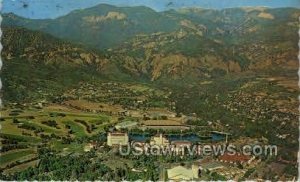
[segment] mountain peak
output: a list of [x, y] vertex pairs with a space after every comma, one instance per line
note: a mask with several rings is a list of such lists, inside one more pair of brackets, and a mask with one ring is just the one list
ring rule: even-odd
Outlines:
[[115, 9], [119, 7], [113, 5], [102, 3], [100, 4], [99, 4], [95, 6], [89, 8], [83, 9], [80, 10], [89, 10], [102, 9], [100, 10], [109, 9]]

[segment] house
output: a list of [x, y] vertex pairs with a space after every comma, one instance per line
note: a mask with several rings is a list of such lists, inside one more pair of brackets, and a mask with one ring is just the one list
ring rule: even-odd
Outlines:
[[194, 165], [193, 164], [191, 168], [187, 168], [183, 166], [177, 166], [173, 168], [167, 170], [167, 174], [168, 180], [180, 181], [185, 180], [194, 180], [199, 178], [200, 171], [198, 166]]
[[127, 133], [115, 132], [111, 132], [113, 133], [108, 133], [107, 140], [107, 144], [108, 146], [112, 146], [121, 145], [121, 146], [128, 145], [129, 139], [128, 135]]
[[166, 146], [170, 145], [169, 144], [169, 141], [166, 137], [161, 134], [157, 134], [159, 135], [156, 135], [152, 137], [151, 137], [150, 141], [150, 145]]

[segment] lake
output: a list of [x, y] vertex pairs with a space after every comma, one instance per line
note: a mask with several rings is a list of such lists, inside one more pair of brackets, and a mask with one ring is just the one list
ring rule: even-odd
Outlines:
[[[221, 134], [213, 134], [210, 136], [204, 136], [204, 137], [196, 135], [197, 134], [182, 134], [184, 135], [176, 134], [172, 134], [168, 135], [165, 135], [169, 140], [170, 141], [184, 140], [194, 142], [198, 142], [210, 140], [215, 141], [221, 141], [225, 139], [225, 136]], [[130, 140], [143, 142], [149, 140], [150, 140], [151, 136], [147, 134], [129, 134], [129, 138]]]

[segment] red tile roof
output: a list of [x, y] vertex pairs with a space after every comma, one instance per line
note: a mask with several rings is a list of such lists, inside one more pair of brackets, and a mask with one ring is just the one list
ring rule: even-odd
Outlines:
[[246, 155], [239, 154], [231, 155], [227, 153], [224, 154], [219, 157], [219, 160], [227, 162], [245, 162], [249, 161], [251, 157]]

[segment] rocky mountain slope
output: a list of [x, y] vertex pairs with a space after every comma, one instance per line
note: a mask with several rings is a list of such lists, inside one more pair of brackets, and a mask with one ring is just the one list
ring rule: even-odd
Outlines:
[[44, 33], [21, 28], [3, 28], [3, 34], [2, 43], [4, 48], [2, 52], [3, 66], [1, 80], [5, 86], [3, 89], [4, 101], [9, 100], [17, 101], [24, 100], [31, 100], [36, 97], [41, 99], [41, 95], [45, 98], [54, 97], [62, 93], [69, 88], [83, 81], [88, 82], [98, 81], [102, 79], [126, 79], [128, 76], [122, 73], [115, 64], [109, 61], [104, 54], [97, 51], [90, 50], [81, 45], [71, 44]]
[[[296, 68], [298, 64], [297, 58], [298, 46], [297, 31], [299, 27], [298, 20], [300, 10], [291, 8], [268, 9], [259, 7], [255, 8], [236, 8], [220, 10], [215, 10], [195, 8], [188, 8], [163, 12], [156, 12], [146, 7], [117, 7], [103, 4], [87, 9], [74, 11], [67, 15], [56, 19], [38, 20], [25, 19], [12, 14], [4, 14], [3, 27], [23, 27], [48, 33], [56, 37], [77, 43], [87, 47], [105, 52], [105, 58], [99, 58], [97, 54], [89, 52], [83, 52], [79, 49], [56, 48], [50, 47], [46, 49], [51, 51], [45, 53], [45, 47], [35, 42], [35, 47], [30, 47], [22, 35], [20, 39], [26, 48], [21, 52], [14, 53], [16, 42], [4, 36], [4, 42], [9, 41], [13, 48], [4, 51], [8, 59], [15, 54], [36, 59], [43, 59], [47, 62], [70, 62], [74, 64], [88, 64], [103, 73], [129, 75], [134, 78], [143, 78], [150, 81], [161, 80], [177, 80], [192, 81], [219, 77], [230, 73], [253, 72], [268, 70], [278, 67], [284, 67], [290, 69]], [[53, 44], [47, 40], [47, 45]], [[60, 57], [55, 57], [56, 53]]]

